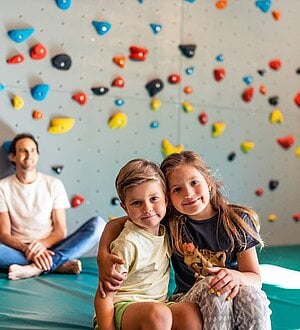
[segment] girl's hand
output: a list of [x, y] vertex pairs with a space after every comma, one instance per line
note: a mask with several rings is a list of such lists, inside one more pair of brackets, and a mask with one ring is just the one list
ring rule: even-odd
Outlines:
[[207, 271], [212, 275], [214, 275], [212, 279], [209, 284], [209, 290], [211, 290], [211, 293], [214, 293], [220, 296], [225, 293], [229, 293], [225, 299], [230, 300], [234, 298], [237, 294], [239, 290], [240, 283], [239, 276], [240, 272], [235, 270], [225, 268], [215, 267], [210, 267], [212, 268], [207, 268]]

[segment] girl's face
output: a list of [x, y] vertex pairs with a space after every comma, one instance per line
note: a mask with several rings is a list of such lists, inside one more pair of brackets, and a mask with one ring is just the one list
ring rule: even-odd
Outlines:
[[179, 212], [190, 217], [192, 220], [200, 220], [207, 219], [213, 216], [215, 212], [211, 206], [210, 199], [209, 187], [205, 178], [195, 167], [185, 164], [177, 167], [170, 173], [168, 178], [169, 192], [170, 199], [174, 208]]
[[155, 235], [158, 235], [159, 231], [160, 222], [166, 214], [167, 200], [166, 194], [164, 192], [163, 187], [161, 182], [152, 180], [128, 189], [126, 193], [125, 201], [121, 205], [126, 212], [133, 223], [147, 231]]

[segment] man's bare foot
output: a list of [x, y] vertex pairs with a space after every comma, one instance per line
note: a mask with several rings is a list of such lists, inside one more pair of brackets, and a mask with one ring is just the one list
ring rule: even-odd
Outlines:
[[11, 280], [15, 280], [24, 279], [32, 277], [39, 276], [42, 272], [42, 270], [38, 268], [35, 264], [25, 265], [21, 265], [14, 264], [10, 266], [8, 272], [8, 278]]
[[65, 273], [78, 274], [82, 271], [82, 267], [81, 262], [80, 260], [74, 259], [75, 260], [71, 260], [67, 262], [66, 262], [56, 269], [56, 272]]

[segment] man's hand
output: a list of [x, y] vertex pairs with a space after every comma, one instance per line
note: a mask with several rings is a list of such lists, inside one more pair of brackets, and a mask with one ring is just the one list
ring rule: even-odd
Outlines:
[[27, 259], [28, 260], [34, 262], [38, 268], [43, 269], [41, 270], [46, 271], [50, 270], [53, 263], [52, 257], [55, 253], [52, 251], [47, 249], [42, 243], [37, 241], [33, 241], [28, 245], [26, 250], [25, 251], [25, 255]]

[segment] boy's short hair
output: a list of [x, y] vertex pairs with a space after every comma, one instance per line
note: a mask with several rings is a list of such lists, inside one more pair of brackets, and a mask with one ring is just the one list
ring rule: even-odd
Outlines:
[[134, 159], [125, 164], [120, 170], [116, 178], [115, 183], [115, 187], [121, 202], [124, 202], [126, 197], [126, 191], [130, 188], [152, 180], [156, 181], [160, 181], [162, 185], [164, 193], [168, 192], [167, 191], [165, 178], [159, 166], [153, 162], [146, 160], [147, 159], [137, 158], [139, 159]]

